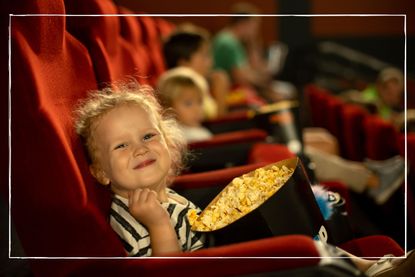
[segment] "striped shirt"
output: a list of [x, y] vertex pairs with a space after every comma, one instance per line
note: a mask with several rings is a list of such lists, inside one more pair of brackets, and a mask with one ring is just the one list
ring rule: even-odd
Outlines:
[[[110, 224], [119, 237], [124, 246], [129, 256], [151, 256], [152, 252], [149, 234], [145, 226], [140, 223], [129, 213], [128, 204], [128, 199], [122, 197], [118, 195], [114, 195], [110, 212]], [[162, 204], [170, 216], [171, 223], [175, 230], [181, 246], [182, 251], [193, 251], [202, 248], [205, 242], [205, 236], [201, 233], [190, 231], [190, 225], [187, 218], [187, 213], [189, 209], [197, 209], [199, 213], [201, 210], [192, 203], [172, 190], [167, 188], [167, 192], [168, 202]]]

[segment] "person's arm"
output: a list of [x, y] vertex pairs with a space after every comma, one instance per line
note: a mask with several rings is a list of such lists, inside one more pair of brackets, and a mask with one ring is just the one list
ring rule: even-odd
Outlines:
[[181, 252], [181, 250], [176, 233], [170, 221], [168, 213], [161, 205], [157, 197], [156, 192], [148, 189], [137, 189], [129, 195], [129, 210], [135, 219], [147, 227], [150, 237], [152, 252], [152, 256], [162, 256], [166, 254], [177, 252]]
[[224, 71], [214, 70], [210, 75], [210, 82], [211, 92], [212, 94], [215, 99], [218, 106], [218, 116], [222, 116], [227, 113], [227, 101], [226, 103], [227, 96], [230, 90], [230, 81], [228, 77]]
[[238, 67], [234, 67], [231, 72], [232, 76], [233, 79], [236, 84], [243, 85], [253, 85], [257, 87], [267, 87], [270, 80], [270, 76], [261, 72], [253, 70], [248, 64], [246, 64]]

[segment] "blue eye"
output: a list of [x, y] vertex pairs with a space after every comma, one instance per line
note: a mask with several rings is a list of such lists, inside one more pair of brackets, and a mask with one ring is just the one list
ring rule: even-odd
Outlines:
[[120, 149], [124, 148], [128, 146], [128, 144], [124, 143], [117, 145], [114, 149], [114, 150], [119, 149]]
[[147, 134], [143, 136], [143, 140], [146, 141], [151, 140], [155, 135], [156, 137], [156, 134], [150, 133], [148, 134]]

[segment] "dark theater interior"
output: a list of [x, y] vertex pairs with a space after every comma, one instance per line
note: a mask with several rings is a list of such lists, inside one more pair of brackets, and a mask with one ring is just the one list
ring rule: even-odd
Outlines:
[[409, 0], [326, 1], [316, 0], [139, 1], [135, 0], [1, 0], [1, 85], [3, 89], [1, 135], [2, 159], [0, 202], [0, 276], [372, 276], [415, 276], [415, 148], [415, 10]]

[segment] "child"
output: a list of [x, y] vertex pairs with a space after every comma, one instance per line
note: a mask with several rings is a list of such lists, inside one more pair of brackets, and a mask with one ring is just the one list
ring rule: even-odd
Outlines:
[[178, 120], [185, 136], [188, 142], [204, 140], [211, 138], [212, 134], [207, 128], [203, 127], [201, 123], [204, 119], [203, 106], [203, 95], [208, 93], [208, 86], [206, 80], [200, 75], [191, 69], [184, 67], [179, 67], [166, 72], [160, 77], [158, 85], [158, 91], [161, 103], [166, 108], [171, 108], [175, 111]]
[[82, 103], [77, 110], [76, 130], [83, 140], [85, 144], [91, 159], [90, 172], [102, 185], [109, 186], [114, 194], [110, 215], [110, 224], [121, 240], [129, 256], [159, 256], [182, 251], [192, 251], [203, 247], [205, 238], [202, 234], [192, 232], [187, 218], [187, 211], [196, 206], [167, 187], [179, 172], [182, 166], [182, 158], [185, 148], [185, 143], [174, 119], [166, 117], [161, 113], [162, 109], [155, 98], [151, 89], [132, 83], [120, 86], [116, 89], [107, 88], [101, 91], [92, 92]]
[[[163, 45], [163, 50], [167, 68], [171, 69], [182, 66], [191, 68], [205, 78], [210, 83], [210, 93], [212, 94], [213, 98], [208, 93], [205, 97], [204, 106], [213, 106], [208, 109], [207, 118], [213, 118], [218, 115], [222, 115], [226, 114], [228, 109], [226, 101], [227, 96], [230, 89], [230, 82], [225, 72], [218, 70], [212, 70], [212, 55], [210, 49], [210, 41], [208, 32], [196, 26], [187, 24], [180, 26], [177, 31], [170, 35]], [[215, 101], [215, 107], [209, 102], [213, 100]]]
[[[91, 162], [90, 169], [91, 173], [101, 184], [110, 186], [114, 194], [110, 217], [110, 224], [121, 239], [129, 256], [159, 256], [188, 250], [192, 251], [203, 247], [205, 238], [201, 233], [192, 232], [186, 215], [188, 210], [196, 206], [167, 187], [181, 169], [184, 143], [174, 119], [163, 117], [160, 106], [155, 98], [151, 89], [133, 84], [122, 85], [115, 89], [107, 88], [101, 91], [92, 92], [82, 103], [77, 110], [76, 130], [86, 145]], [[368, 261], [350, 255], [354, 264], [361, 270], [366, 271], [374, 266], [379, 267], [375, 261]], [[343, 256], [348, 254], [341, 250], [330, 247], [335, 255]]]
[[378, 115], [384, 119], [391, 122], [399, 130], [401, 129], [404, 123], [404, 75], [401, 69], [393, 67], [387, 67], [380, 71], [377, 77], [376, 83], [368, 85], [362, 92], [354, 90], [343, 92], [340, 96], [345, 100], [354, 103], [360, 104], [372, 112]]

